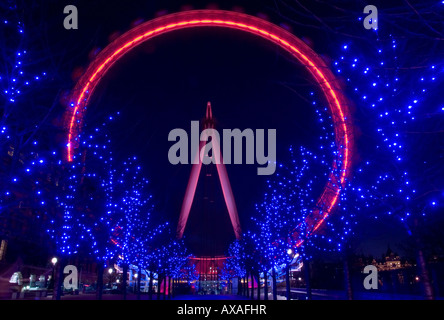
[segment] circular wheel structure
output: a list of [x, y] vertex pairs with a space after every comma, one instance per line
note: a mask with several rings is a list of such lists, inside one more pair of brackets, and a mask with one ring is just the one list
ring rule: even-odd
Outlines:
[[[221, 10], [192, 10], [163, 16], [143, 23], [120, 36], [100, 52], [78, 81], [72, 93], [70, 105], [67, 110], [67, 128], [66, 161], [71, 162], [80, 142], [79, 134], [82, 129], [83, 116], [87, 110], [88, 104], [97, 86], [113, 65], [129, 52], [143, 43], [161, 35], [183, 29], [200, 28], [224, 28], [238, 30], [266, 40], [286, 51], [303, 65], [316, 82], [326, 100], [333, 121], [337, 151], [327, 183], [318, 199], [317, 204], [306, 218], [306, 235], [310, 235], [316, 232], [330, 214], [337, 203], [351, 166], [352, 150], [352, 133], [351, 118], [346, 99], [335, 77], [321, 57], [314, 52], [310, 47], [297, 37], [286, 30], [272, 23], [256, 17], [241, 13]], [[297, 237], [299, 233], [298, 226], [295, 226], [293, 237]], [[304, 240], [300, 239], [296, 242], [296, 248], [302, 244]]]

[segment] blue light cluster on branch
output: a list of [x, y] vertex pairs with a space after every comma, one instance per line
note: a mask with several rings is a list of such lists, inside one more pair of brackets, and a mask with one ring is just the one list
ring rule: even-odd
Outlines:
[[25, 27], [15, 5], [11, 4], [0, 22], [4, 37], [2, 46], [4, 49], [3, 56], [4, 60], [2, 64], [2, 69], [0, 69], [0, 93], [5, 104], [16, 103], [18, 98], [32, 86], [43, 79], [47, 76], [46, 72], [36, 72], [31, 70], [28, 65], [33, 59], [30, 52], [26, 49], [26, 36]]
[[444, 67], [442, 62], [429, 59], [416, 66], [413, 57], [405, 55], [406, 40], [392, 35], [376, 37], [375, 43], [364, 53], [361, 46], [350, 44], [344, 45], [340, 57], [333, 65], [338, 75], [342, 77], [346, 83], [349, 96], [355, 103], [357, 110], [357, 117], [365, 117], [365, 122], [361, 121], [361, 129], [365, 134], [359, 141], [361, 157], [366, 159], [358, 164], [355, 170], [356, 174], [348, 188], [348, 193], [354, 193], [355, 200], [359, 198], [361, 202], [353, 201], [354, 209], [349, 206], [348, 210], [361, 211], [367, 209], [366, 215], [370, 215], [379, 220], [382, 214], [394, 216], [409, 229], [410, 218], [424, 216], [439, 204], [437, 197], [442, 197], [442, 189], [428, 190], [427, 179], [420, 171], [427, 167], [425, 160], [421, 163], [413, 161], [421, 152], [428, 153], [436, 146], [432, 145], [427, 146], [416, 137], [408, 133], [416, 130], [432, 113], [437, 117], [442, 117], [444, 108], [433, 99], [433, 95], [442, 82]]
[[141, 166], [138, 162], [136, 157], [131, 157], [112, 172], [114, 191], [115, 196], [108, 206], [111, 214], [114, 210], [111, 228], [112, 236], [110, 240], [111, 244], [107, 248], [107, 255], [109, 259], [117, 259], [118, 263], [132, 264], [138, 266], [146, 268], [147, 263], [147, 259], [150, 255], [156, 239], [168, 227], [168, 223], [157, 225], [153, 225], [151, 217], [155, 210], [152, 194], [148, 190], [149, 182], [143, 175]]
[[111, 235], [111, 224], [114, 212], [110, 206], [113, 200], [114, 191], [113, 178], [113, 157], [108, 136], [106, 132], [106, 122], [99, 128], [95, 128], [94, 134], [83, 134], [81, 147], [71, 163], [63, 163], [64, 178], [59, 193], [52, 192], [48, 196], [54, 196], [58, 204], [61, 217], [54, 222], [48, 231], [56, 243], [56, 247], [60, 255], [67, 256], [76, 254], [82, 249], [99, 260], [105, 260], [107, 244]]
[[170, 231], [170, 237], [160, 246], [155, 248], [153, 252], [154, 260], [158, 262], [156, 266], [157, 270], [165, 275], [178, 278], [185, 277], [190, 274], [191, 269], [188, 268], [189, 263], [189, 259], [192, 255], [188, 251], [183, 241], [174, 239], [174, 233]]
[[225, 279], [238, 277], [241, 278], [245, 277], [247, 272], [246, 267], [247, 267], [245, 262], [247, 258], [246, 257], [245, 247], [240, 240], [236, 240], [230, 244], [227, 253], [227, 259], [224, 263], [222, 273]]
[[[296, 251], [300, 254], [304, 254], [306, 246], [312, 245], [312, 233], [310, 227], [309, 215], [316, 206], [318, 198], [328, 178], [331, 163], [324, 161], [323, 157], [300, 147], [297, 151], [290, 147], [290, 160], [284, 164], [279, 164], [275, 176], [269, 181], [263, 201], [256, 206], [256, 215], [252, 217], [254, 225], [246, 235], [255, 242], [255, 246], [269, 265], [266, 269], [275, 268], [292, 263], [293, 257], [288, 256], [288, 250]], [[328, 230], [328, 234], [335, 230]], [[294, 235], [297, 230], [297, 236]]]
[[[404, 147], [405, 141], [402, 132], [411, 122], [416, 120], [422, 113], [421, 107], [430, 89], [438, 83], [437, 79], [444, 71], [444, 66], [439, 68], [434, 64], [422, 67], [420, 73], [410, 69], [406, 70], [399, 65], [398, 58], [397, 43], [393, 36], [391, 41], [385, 41], [377, 47], [373, 47], [373, 51], [364, 56], [359, 53], [360, 49], [351, 45], [345, 46], [339, 60], [333, 63], [337, 73], [345, 77], [348, 86], [353, 93], [353, 97], [358, 107], [367, 109], [376, 120], [375, 129], [380, 138], [377, 148], [388, 148], [397, 161], [407, 160], [410, 151]], [[354, 48], [358, 53], [353, 53]]]
[[[1, 58], [2, 62], [0, 66], [0, 156], [2, 160], [7, 158], [11, 159], [10, 165], [4, 166], [1, 171], [0, 192], [0, 202], [1, 210], [0, 214], [4, 214], [13, 207], [19, 205], [20, 200], [18, 195], [19, 187], [24, 185], [19, 183], [21, 176], [17, 169], [16, 160], [20, 154], [17, 132], [21, 130], [25, 127], [21, 122], [20, 112], [27, 102], [26, 99], [33, 98], [28, 93], [33, 92], [40, 81], [45, 78], [47, 72], [39, 72], [35, 71], [34, 63], [34, 58], [27, 48], [29, 41], [23, 21], [23, 12], [18, 7], [15, 1], [10, 1], [2, 5], [2, 16], [0, 21], [0, 25], [2, 37], [0, 37], [0, 46], [2, 49]], [[21, 98], [20, 105], [17, 101]]]

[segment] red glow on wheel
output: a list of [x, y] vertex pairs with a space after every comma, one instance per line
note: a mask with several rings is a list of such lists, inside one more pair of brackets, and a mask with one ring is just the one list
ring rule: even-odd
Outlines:
[[[78, 135], [81, 130], [83, 116], [95, 89], [106, 72], [123, 56], [139, 45], [153, 38], [172, 31], [188, 28], [207, 27], [219, 27], [240, 30], [265, 39], [285, 50], [305, 66], [306, 70], [313, 76], [327, 101], [333, 120], [339, 162], [335, 160], [333, 164], [333, 172], [329, 174], [329, 179], [317, 203], [316, 207], [307, 218], [309, 235], [319, 229], [338, 201], [341, 190], [344, 184], [351, 165], [352, 137], [352, 127], [348, 123], [351, 119], [346, 100], [336, 79], [322, 59], [300, 39], [287, 31], [267, 21], [241, 13], [218, 10], [196, 10], [172, 14], [151, 20], [132, 29], [115, 40], [102, 51], [91, 64], [75, 86], [72, 97], [72, 104], [68, 111], [68, 131], [66, 160], [71, 163], [75, 150], [79, 143]], [[297, 247], [303, 242], [299, 241]]]

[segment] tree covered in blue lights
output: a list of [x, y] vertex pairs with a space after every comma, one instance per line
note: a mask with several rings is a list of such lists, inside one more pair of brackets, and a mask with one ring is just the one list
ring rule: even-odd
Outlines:
[[307, 219], [310, 213], [317, 205], [317, 199], [326, 181], [330, 164], [321, 157], [316, 155], [302, 147], [296, 151], [290, 147], [290, 161], [278, 165], [275, 175], [269, 180], [262, 202], [256, 205], [257, 214], [252, 217], [253, 225], [246, 235], [253, 240], [261, 258], [262, 271], [267, 273], [272, 271], [273, 281], [276, 281], [276, 273], [287, 272], [291, 265], [307, 255], [306, 248], [312, 245], [310, 223]]
[[[332, 220], [330, 216], [319, 229], [314, 232], [313, 227], [313, 220], [309, 217], [314, 209], [320, 210], [320, 216], [323, 210], [322, 203], [318, 203], [320, 196], [330, 178], [330, 174], [340, 174], [334, 170], [334, 163], [339, 163], [337, 147], [334, 140], [334, 130], [331, 116], [322, 99], [316, 93], [311, 92], [309, 98], [316, 115], [317, 125], [321, 133], [315, 143], [308, 148], [302, 146], [298, 148], [290, 147], [283, 160], [279, 162], [275, 173], [268, 181], [261, 201], [257, 204], [248, 231], [244, 233], [243, 239], [232, 244], [231, 248], [234, 258], [228, 259], [226, 267], [230, 273], [238, 274], [233, 271], [239, 269], [262, 274], [266, 280], [270, 275], [276, 284], [276, 278], [286, 273], [289, 282], [288, 272], [291, 265], [309, 261], [314, 250], [319, 251], [341, 251], [344, 245], [353, 234], [353, 228], [356, 223], [356, 214], [344, 206], [342, 211], [335, 209], [332, 215], [336, 215]], [[341, 191], [341, 203], [346, 197], [346, 187]], [[248, 260], [254, 260], [254, 265], [246, 265]]]
[[146, 259], [157, 235], [167, 227], [168, 223], [157, 225], [153, 225], [152, 216], [155, 212], [155, 205], [152, 195], [149, 190], [149, 181], [143, 176], [142, 167], [138, 162], [136, 157], [131, 157], [122, 163], [114, 172], [112, 179], [115, 190], [115, 195], [110, 205], [110, 210], [114, 211], [113, 214], [111, 242], [107, 249], [109, 258], [117, 260], [119, 264], [133, 264], [137, 266], [142, 266], [147, 264]]
[[[2, 164], [0, 171], [0, 218], [5, 221], [5, 228], [0, 229], [0, 236], [13, 236], [14, 231], [10, 227], [14, 219], [22, 214], [19, 209], [29, 206], [29, 199], [23, 189], [31, 187], [33, 181], [25, 181], [22, 177], [23, 162], [29, 157], [30, 150], [39, 138], [36, 134], [47, 114], [48, 108], [40, 104], [39, 95], [42, 82], [47, 76], [46, 72], [42, 70], [42, 66], [33, 59], [33, 47], [35, 43], [30, 35], [30, 31], [24, 23], [25, 16], [22, 7], [15, 1], [5, 1], [0, 4], [1, 15], [0, 28], [1, 63], [0, 68], [0, 157]], [[39, 222], [33, 220], [33, 224]]]
[[168, 258], [167, 261], [167, 266], [169, 276], [173, 278], [186, 278], [190, 275], [190, 271], [188, 267], [189, 261], [191, 255], [185, 245], [182, 239], [171, 239], [167, 245]]
[[352, 183], [347, 188], [347, 193], [353, 197], [353, 201], [343, 202], [345, 207], [360, 214], [361, 220], [370, 217], [383, 223], [402, 225], [408, 234], [414, 239], [421, 279], [426, 297], [433, 298], [433, 294], [429, 276], [427, 273], [422, 241], [424, 230], [435, 218], [442, 205], [442, 198], [444, 187], [442, 180], [443, 174], [441, 161], [436, 148], [439, 144], [443, 113], [444, 109], [441, 102], [436, 100], [443, 82], [442, 74], [444, 70], [443, 63], [432, 56], [426, 56], [416, 48], [412, 48], [405, 38], [396, 33], [378, 32], [371, 36], [374, 43], [365, 48], [352, 42], [342, 46], [340, 58], [333, 62], [334, 71], [347, 83], [347, 93], [356, 105], [356, 118], [366, 118], [358, 124], [362, 134], [358, 139], [360, 159], [356, 165]]
[[227, 279], [232, 278], [244, 278], [247, 272], [246, 267], [245, 254], [246, 256], [245, 248], [240, 240], [236, 240], [230, 244], [227, 251], [227, 259], [224, 263], [223, 271]]

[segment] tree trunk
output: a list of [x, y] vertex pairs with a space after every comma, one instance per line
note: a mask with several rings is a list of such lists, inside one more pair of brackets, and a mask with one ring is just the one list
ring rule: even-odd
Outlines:
[[247, 271], [245, 279], [246, 280], [245, 282], [246, 288], [245, 286], [246, 297], [249, 298], [249, 274]]
[[260, 296], [261, 292], [260, 293], [261, 289], [260, 291], [261, 288], [260, 283], [260, 274], [258, 271], [257, 276], [257, 286], [258, 284], [257, 291], [257, 300], [260, 300]]
[[309, 260], [308, 260], [304, 257], [303, 263], [304, 265], [305, 273], [306, 291], [306, 299], [308, 300], [312, 300], [311, 282], [310, 277], [310, 269]]
[[172, 279], [173, 278], [169, 277], [168, 286], [168, 299], [171, 300], [172, 292]]
[[152, 300], [153, 288], [153, 273], [151, 270], [149, 273], [150, 278], [149, 281], [149, 299]]
[[419, 247], [417, 253], [417, 263], [419, 271], [420, 279], [422, 286], [423, 289], [424, 299], [429, 300], [434, 300], [435, 298], [433, 288], [428, 270], [427, 269], [427, 265], [426, 260], [424, 256], [423, 250]]
[[417, 263], [419, 274], [420, 279], [422, 286], [424, 297], [424, 299], [429, 300], [434, 300], [435, 298], [432, 284], [430, 276], [427, 268], [427, 264], [426, 259], [424, 255], [423, 249], [423, 245], [421, 240], [421, 236], [418, 230], [418, 221], [416, 218], [414, 221], [414, 234], [417, 253]]
[[241, 277], [239, 280], [239, 285], [240, 285], [239, 289], [240, 291], [240, 295], [243, 295], [241, 296], [245, 295], [244, 290], [245, 285], [244, 284], [244, 277]]
[[141, 300], [141, 280], [142, 274], [141, 270], [142, 270], [140, 266], [138, 268], [137, 286], [137, 300]]
[[347, 254], [344, 258], [343, 264], [344, 270], [344, 276], [345, 286], [347, 298], [349, 300], [353, 300], [353, 292], [352, 288], [350, 271], [348, 257], [348, 255]]
[[123, 267], [122, 282], [123, 280], [122, 284], [123, 296], [123, 300], [126, 300], [127, 298], [127, 278], [128, 268], [128, 264], [124, 263], [122, 267]]
[[240, 277], [238, 279], [238, 295], [243, 295], [243, 285], [242, 283], [243, 279], [244, 278]]
[[273, 296], [273, 300], [277, 300], [277, 292], [276, 275], [276, 271], [274, 267], [272, 269], [272, 279], [273, 283], [272, 286]]
[[56, 300], [60, 300], [62, 295], [63, 287], [63, 283], [64, 275], [63, 270], [65, 266], [66, 260], [66, 259], [61, 257], [57, 266], [56, 265], [55, 279], [53, 279], [54, 282], [53, 295], [52, 299]]
[[290, 265], [288, 265], [285, 267], [286, 275], [286, 296], [287, 300], [291, 300], [290, 282]]
[[[232, 292], [232, 290], [231, 279], [227, 279], [227, 294], [231, 294]], [[223, 291], [220, 292], [223, 294]]]
[[254, 275], [253, 270], [250, 274], [251, 282], [251, 299], [254, 300]]
[[102, 300], [103, 288], [103, 281], [104, 267], [104, 263], [101, 261], [97, 263], [97, 279], [96, 298], [98, 300]]
[[264, 300], [268, 300], [268, 272], [266, 271], [264, 271]]
[[161, 281], [162, 279], [160, 273], [158, 273], [158, 285], [157, 296], [157, 300], [160, 300], [161, 283]]
[[168, 278], [165, 273], [163, 284], [164, 284], [164, 288], [163, 292], [164, 290], [163, 300], [167, 299], [166, 298], [167, 292], [167, 280]]

